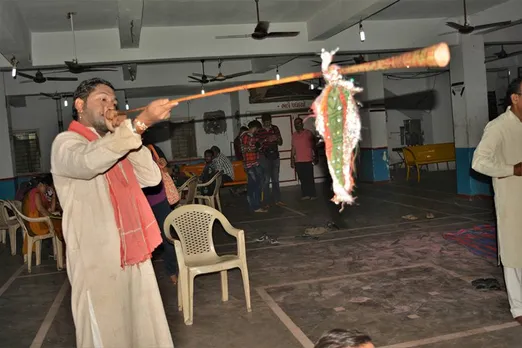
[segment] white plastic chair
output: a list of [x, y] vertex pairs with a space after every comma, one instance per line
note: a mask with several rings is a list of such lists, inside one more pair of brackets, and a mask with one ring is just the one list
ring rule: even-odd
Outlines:
[[[246, 256], [246, 252], [244, 231], [233, 227], [222, 213], [211, 207], [197, 204], [193, 204], [180, 207], [172, 211], [167, 217], [164, 224], [164, 231], [168, 239], [174, 243], [179, 269], [178, 292], [178, 309], [183, 311], [185, 325], [193, 325], [193, 303], [194, 279], [197, 275], [217, 272], [221, 272], [222, 301], [228, 301], [228, 285], [227, 270], [237, 268], [241, 270], [246, 302], [247, 311], [251, 313], [250, 289]], [[213, 224], [216, 219], [220, 222], [226, 232], [237, 239], [237, 254], [220, 256], [216, 254], [212, 236]], [[173, 238], [170, 232], [171, 225], [179, 235], [179, 241]]]
[[185, 198], [181, 199], [177, 207], [178, 207], [189, 204], [193, 204], [195, 200], [195, 196], [197, 191], [197, 186], [198, 178], [197, 176], [193, 176], [188, 179], [185, 183], [178, 188], [179, 193], [181, 196], [184, 191], [187, 191]]
[[20, 211], [22, 210], [22, 202], [17, 200], [8, 200], [10, 201], [6, 201], [9, 203], [14, 206], [14, 207]]
[[219, 170], [212, 178], [212, 179], [205, 183], [196, 185], [198, 189], [209, 186], [215, 183], [214, 191], [211, 196], [197, 195], [195, 197], [195, 202], [197, 203], [204, 202], [202, 203], [220, 211], [222, 211], [221, 207], [220, 196], [220, 190], [222, 182], [222, 177], [223, 173]]
[[[9, 202], [0, 199], [0, 235], [2, 243], [6, 244], [6, 234], [8, 231], [10, 241], [11, 251], [11, 255], [16, 255], [16, 231], [20, 228], [20, 224]], [[11, 217], [7, 211], [10, 210], [13, 214]]]
[[[57, 270], [63, 270], [63, 247], [62, 243], [56, 235], [55, 232], [54, 227], [49, 217], [32, 218], [28, 217], [21, 213], [17, 204], [11, 204], [11, 205], [21, 226], [24, 233], [24, 237], [27, 238], [27, 255], [28, 273], [31, 273], [32, 269], [32, 253], [33, 243], [36, 243], [36, 248], [35, 252], [36, 256], [36, 264], [37, 266], [41, 264], [41, 246], [42, 240], [52, 238], [54, 255], [57, 261]], [[35, 235], [27, 225], [30, 222], [41, 222], [46, 223], [49, 228], [49, 233], [44, 235]]]

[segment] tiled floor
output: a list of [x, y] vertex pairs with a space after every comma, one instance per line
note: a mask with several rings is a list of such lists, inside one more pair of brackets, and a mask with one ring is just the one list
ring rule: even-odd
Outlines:
[[[442, 233], [494, 221], [491, 201], [471, 201], [455, 196], [454, 172], [424, 173], [421, 183], [403, 181], [400, 173], [391, 184], [361, 184], [357, 191], [358, 205], [347, 207], [341, 215], [325, 198], [314, 201], [300, 202], [297, 188], [283, 189], [283, 196], [289, 207], [274, 207], [267, 215], [249, 214], [243, 198], [223, 197], [225, 214], [235, 226], [246, 230], [253, 313], [246, 312], [239, 271], [229, 271], [230, 301], [221, 303], [219, 274], [196, 277], [195, 293], [194, 324], [186, 327], [177, 308], [176, 292], [165, 275], [161, 260], [155, 262], [165, 307], [176, 347], [189, 348], [219, 347], [285, 348], [312, 347], [315, 340], [326, 330], [337, 327], [356, 328], [371, 334], [377, 346], [398, 348], [415, 347], [437, 348], [454, 347], [522, 347], [522, 328], [515, 325], [511, 317], [505, 291], [479, 292], [470, 285], [471, 280], [481, 277], [495, 277], [503, 284], [502, 273], [495, 260], [487, 260], [474, 255], [462, 247], [443, 240]], [[0, 347], [75, 347], [74, 330], [70, 307], [70, 293], [65, 273], [56, 271], [52, 263], [46, 262], [28, 275], [19, 256], [11, 257], [6, 246], [0, 244], [0, 260], [3, 266], [0, 271]], [[317, 239], [302, 238], [305, 228], [326, 226], [328, 221], [334, 221], [341, 229], [328, 231]], [[219, 252], [234, 252], [234, 240], [216, 229], [215, 238]], [[255, 243], [255, 239], [265, 233], [279, 238], [280, 245]], [[408, 213], [420, 218], [415, 221], [406, 221], [400, 218]], [[435, 214], [433, 219], [426, 219], [427, 212]]]

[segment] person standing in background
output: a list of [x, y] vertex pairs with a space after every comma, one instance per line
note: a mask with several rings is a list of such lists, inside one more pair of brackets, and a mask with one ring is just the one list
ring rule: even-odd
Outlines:
[[263, 188], [263, 200], [262, 205], [265, 209], [269, 207], [270, 197], [270, 181], [272, 185], [272, 199], [274, 204], [281, 206], [286, 205], [281, 201], [280, 184], [279, 186], [280, 163], [280, 156], [278, 147], [283, 144], [283, 140], [279, 128], [272, 124], [272, 118], [270, 114], [262, 114], [262, 127], [257, 131], [256, 135], [261, 145], [260, 152], [260, 164], [263, 170], [264, 175]]
[[294, 120], [294, 127], [296, 131], [292, 135], [291, 166], [296, 170], [301, 186], [302, 200], [316, 200], [316, 192], [314, 174], [314, 164], [316, 164], [317, 158], [315, 147], [315, 138], [313, 134], [310, 130], [304, 128], [303, 120], [298, 117]]
[[238, 136], [234, 139], [234, 148], [235, 156], [236, 160], [241, 161], [243, 160], [242, 152], [241, 147], [241, 137], [244, 132], [248, 131], [248, 127], [245, 126], [241, 126]]
[[263, 180], [262, 174], [262, 170], [259, 163], [259, 147], [260, 145], [255, 134], [261, 126], [260, 121], [255, 120], [248, 123], [249, 130], [241, 135], [242, 154], [245, 171], [247, 175], [247, 198], [251, 211], [258, 213], [263, 213], [267, 212], [266, 210], [261, 208], [261, 192]]
[[[162, 241], [162, 257], [167, 274], [175, 286], [178, 280], [178, 268], [174, 246], [167, 238], [164, 230], [163, 229], [165, 220], [172, 210], [166, 194], [166, 189], [163, 180], [158, 185], [151, 187], [144, 187], [142, 190], [146, 197], [152, 209], [155, 218], [161, 231]], [[143, 142], [151, 151], [155, 161], [162, 170], [167, 163], [166, 157], [160, 148], [152, 144], [145, 135]]]

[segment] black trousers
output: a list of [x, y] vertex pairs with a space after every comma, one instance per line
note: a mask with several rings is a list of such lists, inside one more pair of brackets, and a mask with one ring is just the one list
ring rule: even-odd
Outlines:
[[[151, 207], [154, 215], [160, 228], [163, 241], [162, 245], [155, 250], [158, 250], [161, 246], [163, 250], [162, 256], [164, 263], [165, 268], [169, 276], [176, 275], [178, 274], [178, 268], [176, 255], [174, 245], [170, 243], [165, 234], [163, 229], [165, 220], [172, 210], [167, 199]], [[175, 234], [175, 233], [171, 228], [171, 232]]]
[[316, 192], [314, 176], [314, 170], [312, 162], [295, 162], [295, 167], [300, 183], [301, 187], [302, 197], [316, 197]]
[[223, 174], [222, 177], [222, 182], [224, 183], [233, 182], [232, 178], [228, 175], [227, 174]]

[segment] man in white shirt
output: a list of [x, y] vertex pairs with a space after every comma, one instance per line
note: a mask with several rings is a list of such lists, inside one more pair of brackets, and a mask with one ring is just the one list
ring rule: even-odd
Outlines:
[[522, 78], [518, 78], [509, 85], [506, 100], [508, 107], [505, 113], [500, 115], [486, 126], [481, 140], [474, 153], [472, 167], [475, 171], [491, 177], [495, 194], [495, 203], [497, 220], [498, 248], [500, 259], [504, 269], [504, 274], [512, 316], [522, 325], [522, 212], [521, 208], [522, 198]]

